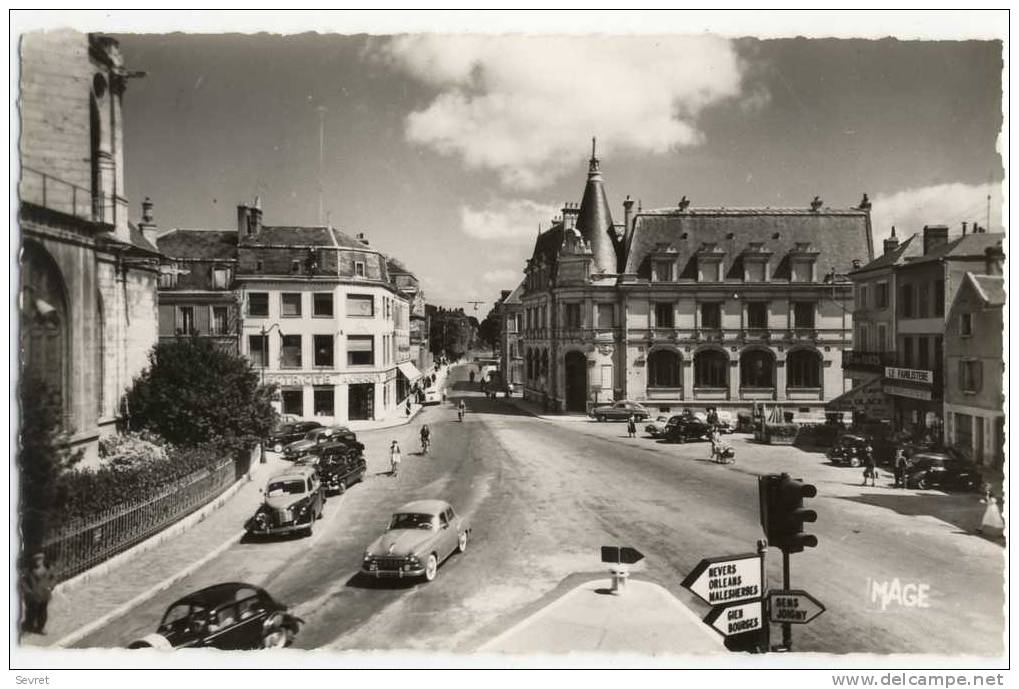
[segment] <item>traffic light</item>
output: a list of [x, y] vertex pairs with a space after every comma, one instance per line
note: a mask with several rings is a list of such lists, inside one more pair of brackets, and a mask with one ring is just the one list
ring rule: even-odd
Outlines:
[[759, 476], [760, 508], [761, 523], [769, 544], [789, 553], [801, 552], [807, 547], [816, 547], [818, 542], [816, 536], [802, 532], [804, 523], [815, 522], [818, 516], [814, 510], [804, 508], [803, 499], [816, 496], [816, 487], [791, 478], [788, 473]]

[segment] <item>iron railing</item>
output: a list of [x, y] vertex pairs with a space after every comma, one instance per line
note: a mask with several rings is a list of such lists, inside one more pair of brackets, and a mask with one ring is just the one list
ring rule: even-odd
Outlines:
[[111, 193], [95, 192], [89, 189], [36, 169], [22, 166], [21, 170], [22, 174], [19, 185], [19, 200], [87, 221], [116, 225], [119, 211], [123, 208], [123, 212], [127, 213], [127, 199]]
[[236, 459], [228, 459], [216, 465], [202, 469], [169, 484], [153, 495], [115, 505], [86, 520], [74, 520], [48, 536], [42, 546], [58, 580], [66, 580], [91, 568], [147, 539], [215, 499], [248, 471], [251, 457], [243, 454]]

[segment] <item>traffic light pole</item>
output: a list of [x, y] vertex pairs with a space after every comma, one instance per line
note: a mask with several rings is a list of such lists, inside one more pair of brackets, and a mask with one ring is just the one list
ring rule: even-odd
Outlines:
[[759, 539], [757, 545], [757, 551], [760, 556], [761, 574], [762, 625], [763, 629], [763, 647], [765, 654], [771, 650], [770, 643], [770, 612], [768, 609], [769, 602], [767, 580], [766, 558], [768, 547], [768, 541], [765, 539]]
[[[790, 579], [790, 561], [789, 552], [783, 548], [783, 590], [787, 591], [791, 590]], [[783, 649], [787, 651], [792, 651], [792, 624], [785, 621], [782, 625]]]

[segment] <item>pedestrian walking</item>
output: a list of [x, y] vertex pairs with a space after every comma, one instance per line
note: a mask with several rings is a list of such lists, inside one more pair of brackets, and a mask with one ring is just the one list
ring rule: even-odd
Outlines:
[[908, 463], [903, 448], [897, 448], [894, 462], [895, 476], [895, 487], [900, 488], [907, 488], [907, 471]]
[[19, 586], [24, 608], [22, 630], [29, 633], [44, 634], [48, 614], [47, 610], [54, 585], [54, 577], [46, 562], [45, 553], [37, 552], [32, 555], [19, 580]]
[[864, 449], [864, 465], [865, 463], [863, 485], [866, 486], [868, 478], [870, 479], [872, 488], [876, 486], [876, 479], [877, 471], [873, 449], [869, 444]]
[[628, 418], [627, 422], [628, 436], [632, 438], [636, 436], [636, 421], [635, 416], [631, 414]]
[[393, 478], [397, 477], [402, 459], [401, 451], [397, 441], [393, 440], [391, 444], [390, 454], [391, 470], [390, 474]]
[[406, 411], [406, 416], [410, 417], [411, 413], [411, 406], [412, 408], [410, 396], [408, 397], [406, 401], [405, 407]]

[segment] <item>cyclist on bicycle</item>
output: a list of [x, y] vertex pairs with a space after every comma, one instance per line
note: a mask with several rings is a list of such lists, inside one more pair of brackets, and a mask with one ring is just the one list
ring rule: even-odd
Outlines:
[[429, 449], [430, 443], [430, 430], [427, 424], [424, 424], [420, 431], [420, 435], [422, 451], [423, 454], [427, 453]]

